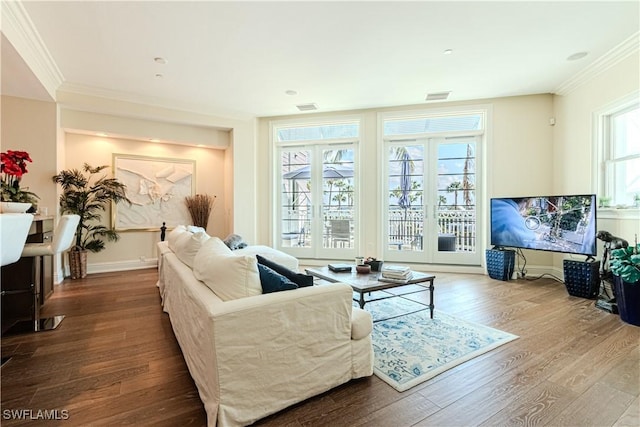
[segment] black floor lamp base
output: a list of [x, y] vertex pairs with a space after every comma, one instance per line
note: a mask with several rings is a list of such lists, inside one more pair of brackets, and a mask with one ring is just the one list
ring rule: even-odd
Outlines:
[[26, 320], [18, 321], [2, 334], [2, 336], [6, 336], [19, 334], [48, 331], [56, 329], [65, 317], [63, 314], [48, 318], [43, 318], [36, 320]]

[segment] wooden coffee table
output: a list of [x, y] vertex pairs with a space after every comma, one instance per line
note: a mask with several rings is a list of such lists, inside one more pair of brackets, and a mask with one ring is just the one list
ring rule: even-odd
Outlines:
[[[395, 295], [373, 299], [365, 302], [364, 294], [371, 292], [399, 287], [411, 284], [419, 284], [428, 288], [430, 292], [430, 302], [429, 306], [430, 312], [430, 317], [433, 318], [434, 304], [434, 282], [435, 276], [430, 274], [414, 271], [412, 279], [406, 282], [398, 283], [394, 283], [379, 281], [381, 272], [372, 272], [368, 274], [360, 274], [354, 271], [348, 272], [333, 272], [325, 265], [324, 267], [310, 268], [305, 269], [306, 273], [323, 280], [334, 283], [337, 282], [342, 282], [350, 285], [354, 291], [358, 293], [359, 297], [358, 301], [360, 308], [364, 308], [366, 302], [370, 302], [395, 297]], [[422, 284], [428, 283], [427, 286]]]

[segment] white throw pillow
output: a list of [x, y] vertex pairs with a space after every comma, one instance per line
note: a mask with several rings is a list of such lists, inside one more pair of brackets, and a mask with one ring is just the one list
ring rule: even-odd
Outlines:
[[174, 254], [185, 264], [192, 268], [194, 264], [194, 258], [204, 243], [210, 239], [210, 236], [203, 232], [191, 233], [187, 232], [179, 235], [175, 242]]
[[202, 227], [192, 225], [188, 225], [186, 228], [188, 229], [186, 230], [192, 233], [202, 232], [206, 232], [206, 230]]
[[291, 270], [298, 271], [299, 267], [299, 262], [297, 258], [283, 252], [267, 246], [259, 245], [251, 245], [233, 252], [237, 255], [248, 255], [252, 256], [259, 255], [269, 260], [286, 267]]
[[175, 252], [175, 245], [177, 238], [188, 231], [184, 225], [178, 225], [168, 234], [167, 239], [168, 244], [170, 249]]
[[262, 294], [262, 290], [257, 263], [255, 256], [235, 255], [218, 237], [211, 237], [202, 246], [195, 256], [193, 270], [195, 277], [203, 282], [219, 297], [225, 301]]

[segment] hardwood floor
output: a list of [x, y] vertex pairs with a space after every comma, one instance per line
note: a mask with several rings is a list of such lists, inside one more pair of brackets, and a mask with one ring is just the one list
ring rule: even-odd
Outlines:
[[[568, 296], [562, 284], [549, 279], [501, 282], [481, 275], [437, 274], [435, 303], [438, 310], [519, 335], [519, 339], [461, 365], [401, 394], [374, 376], [350, 382], [257, 422], [257, 426], [534, 426], [640, 426], [640, 328], [622, 323], [618, 317], [594, 308], [593, 301]], [[66, 318], [56, 331], [2, 338], [2, 357], [14, 356], [1, 370], [2, 426], [40, 425], [91, 426], [109, 425], [206, 426], [206, 415], [175, 339], [167, 315], [161, 311], [154, 269], [132, 272], [97, 274], [81, 280], [65, 280], [43, 308], [44, 315], [65, 314]], [[54, 422], [11, 419], [12, 413], [34, 418], [43, 417], [42, 410], [65, 419]], [[428, 303], [427, 293], [413, 296]]]
[[206, 425], [206, 415], [175, 338], [167, 315], [160, 309], [160, 299], [155, 283], [157, 279], [156, 269], [143, 271], [93, 275], [81, 280], [66, 280], [46, 303], [43, 311], [44, 315], [65, 314], [65, 318], [57, 330], [46, 332], [2, 338], [2, 356], [14, 356], [1, 370], [2, 426], [31, 425], [30, 421], [6, 420], [6, 410], [31, 409], [36, 417], [38, 410], [67, 410], [68, 419], [58, 423], [65, 426], [166, 425]]

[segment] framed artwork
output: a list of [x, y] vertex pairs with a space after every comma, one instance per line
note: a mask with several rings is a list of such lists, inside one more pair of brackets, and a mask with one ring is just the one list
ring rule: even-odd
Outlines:
[[185, 203], [185, 197], [195, 195], [195, 161], [121, 154], [113, 154], [113, 169], [115, 178], [127, 186], [126, 193], [132, 204], [119, 203], [112, 206], [112, 227], [119, 231], [136, 230], [158, 231], [164, 222], [169, 229], [181, 224], [191, 224], [191, 217]]

